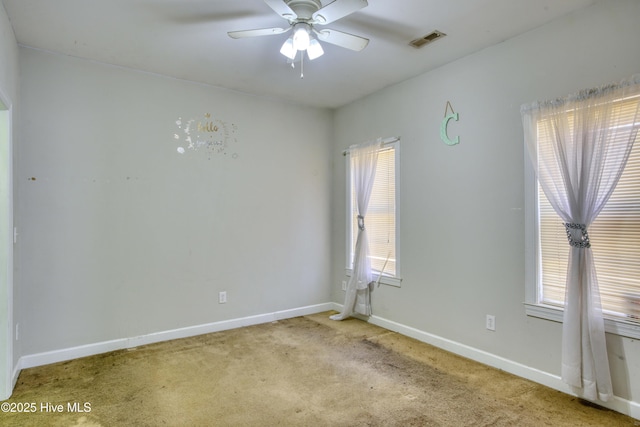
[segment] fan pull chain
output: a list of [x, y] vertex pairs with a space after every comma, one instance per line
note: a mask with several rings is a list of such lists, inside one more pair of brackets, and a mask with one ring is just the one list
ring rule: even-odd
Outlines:
[[304, 77], [304, 51], [300, 51], [301, 59], [301, 73], [300, 78], [303, 79]]

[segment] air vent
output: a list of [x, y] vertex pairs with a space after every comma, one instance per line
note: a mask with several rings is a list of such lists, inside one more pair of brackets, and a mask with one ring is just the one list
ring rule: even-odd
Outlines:
[[426, 45], [446, 36], [446, 34], [436, 30], [420, 38], [414, 40], [409, 43], [412, 46], [416, 48], [420, 48]]

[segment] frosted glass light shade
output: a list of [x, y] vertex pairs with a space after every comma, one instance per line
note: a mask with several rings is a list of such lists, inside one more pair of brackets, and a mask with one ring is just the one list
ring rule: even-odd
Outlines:
[[306, 50], [309, 46], [310, 40], [308, 29], [304, 26], [297, 26], [294, 33], [293, 38], [293, 45], [295, 49], [302, 51]]
[[313, 60], [323, 55], [324, 51], [320, 43], [316, 39], [312, 39], [309, 44], [307, 51], [308, 56], [310, 60]]
[[293, 37], [289, 37], [284, 43], [280, 49], [280, 53], [292, 60], [294, 60], [296, 55], [297, 51], [294, 47]]

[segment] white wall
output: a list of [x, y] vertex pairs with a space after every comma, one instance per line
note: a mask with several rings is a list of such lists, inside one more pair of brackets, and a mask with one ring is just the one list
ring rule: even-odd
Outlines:
[[0, 3], [0, 88], [6, 97], [10, 98], [15, 103], [18, 96], [18, 48], [11, 24], [7, 16], [4, 6]]
[[12, 224], [13, 216], [11, 171], [12, 167], [12, 131], [15, 127], [15, 116], [14, 111], [18, 96], [18, 49], [11, 25], [2, 4], [0, 3], [0, 129], [0, 187], [0, 252], [0, 390], [0, 400], [4, 399], [10, 395], [13, 383], [12, 379], [13, 363], [13, 321], [12, 317], [13, 281], [12, 261], [13, 256], [12, 241]]
[[[345, 189], [342, 150], [351, 144], [380, 136], [402, 136], [402, 288], [382, 287], [374, 292], [373, 314], [552, 375], [559, 374], [561, 325], [524, 315], [524, 153], [519, 108], [522, 103], [559, 96], [640, 73], [637, 42], [640, 38], [640, 1], [610, 0], [361, 100], [331, 113], [323, 111], [22, 48], [21, 52], [21, 140], [16, 173], [20, 235], [16, 256], [20, 290], [16, 313], [21, 332], [17, 356], [32, 354], [205, 323], [343, 299], [340, 284], [344, 275]], [[225, 156], [209, 156], [203, 151], [178, 154], [173, 136], [177, 117], [199, 117], [206, 112], [237, 125], [236, 141]], [[637, 341], [608, 336], [615, 394], [634, 403], [640, 402], [640, 346]], [[4, 11], [0, 9], [0, 89], [17, 99], [17, 47]], [[449, 126], [451, 136], [460, 135], [461, 144], [450, 148], [439, 140], [439, 127], [447, 100], [461, 116]], [[496, 315], [497, 332], [484, 329], [484, 314]], [[217, 293], [226, 289], [229, 303], [217, 305]], [[271, 186], [282, 190], [267, 195]]]
[[[401, 288], [382, 286], [373, 293], [373, 313], [380, 317], [494, 356], [555, 376], [560, 374], [561, 324], [526, 316], [524, 309], [525, 248], [524, 241], [524, 160], [523, 133], [519, 109], [522, 104], [566, 95], [578, 90], [616, 81], [639, 72], [640, 2], [633, 0], [616, 0], [603, 2], [528, 33], [367, 97], [340, 109], [335, 113], [334, 178], [333, 215], [334, 221], [332, 298], [341, 303], [344, 295], [339, 286], [344, 277], [345, 189], [342, 150], [351, 144], [378, 137], [401, 136], [401, 264], [403, 279]], [[640, 403], [640, 341], [608, 335], [608, 344], [615, 395], [633, 402]], [[460, 115], [459, 122], [449, 122], [449, 136], [460, 136], [460, 145], [447, 146], [438, 138], [447, 100]], [[496, 315], [496, 332], [485, 329], [485, 314]], [[422, 54], [428, 55], [428, 46]]]
[[[19, 307], [22, 354], [26, 355], [329, 302], [330, 265], [331, 119], [331, 111], [307, 108], [202, 85], [22, 48], [20, 54], [22, 93], [21, 150], [17, 173], [21, 226], [19, 242], [22, 302]], [[191, 150], [178, 154], [176, 119], [203, 119], [206, 112], [234, 127], [226, 155]], [[218, 304], [218, 292], [227, 291], [228, 304]]]

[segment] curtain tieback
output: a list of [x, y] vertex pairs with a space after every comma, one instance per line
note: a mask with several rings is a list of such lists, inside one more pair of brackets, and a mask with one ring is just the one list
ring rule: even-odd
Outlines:
[[363, 231], [365, 229], [364, 220], [364, 216], [360, 215], [357, 216], [358, 226], [359, 230]]
[[569, 223], [564, 223], [568, 239], [570, 246], [581, 248], [587, 248], [591, 247], [589, 238], [585, 224]]

